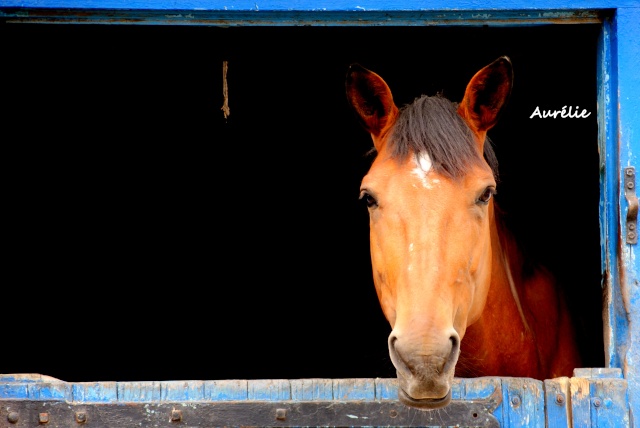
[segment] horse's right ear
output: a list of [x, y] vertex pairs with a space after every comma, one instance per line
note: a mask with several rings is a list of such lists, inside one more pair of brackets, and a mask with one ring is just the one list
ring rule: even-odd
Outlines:
[[346, 78], [346, 93], [349, 103], [357, 115], [363, 127], [372, 135], [377, 150], [381, 148], [377, 146], [380, 144], [379, 138], [383, 133], [394, 121], [398, 113], [398, 109], [394, 103], [390, 88], [382, 78], [377, 74], [357, 64], [352, 64], [349, 68]]
[[476, 73], [469, 82], [462, 100], [459, 105], [458, 112], [467, 122], [483, 142], [487, 131], [496, 124], [502, 110], [510, 96], [513, 83], [513, 73], [511, 61], [507, 56], [502, 56]]

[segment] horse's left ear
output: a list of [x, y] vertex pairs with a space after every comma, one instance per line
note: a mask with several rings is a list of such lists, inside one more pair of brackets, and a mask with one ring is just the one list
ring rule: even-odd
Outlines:
[[388, 128], [392, 125], [396, 118], [398, 113], [398, 109], [393, 100], [392, 94], [390, 89], [386, 82], [377, 74], [355, 63], [350, 66], [347, 74], [345, 83], [347, 99], [350, 105], [355, 112], [361, 124], [367, 131], [371, 133], [376, 149], [380, 152], [382, 142], [380, 138]]
[[464, 96], [458, 107], [458, 112], [466, 121], [483, 142], [487, 131], [497, 123], [501, 110], [509, 99], [513, 83], [513, 71], [510, 59], [506, 56], [502, 56], [476, 73], [471, 79], [466, 88]]

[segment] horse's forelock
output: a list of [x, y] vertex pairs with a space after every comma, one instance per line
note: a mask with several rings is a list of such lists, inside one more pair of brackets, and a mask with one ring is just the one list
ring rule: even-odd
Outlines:
[[[478, 155], [475, 146], [475, 138], [471, 130], [457, 112], [457, 104], [452, 102], [440, 95], [435, 96], [422, 96], [400, 109], [400, 113], [391, 133], [389, 141], [392, 156], [403, 160], [412, 152], [418, 154], [426, 152], [433, 162], [433, 168], [439, 173], [454, 178], [464, 175], [468, 166], [482, 161]], [[497, 160], [490, 140], [487, 138], [484, 147], [484, 156], [497, 178]]]

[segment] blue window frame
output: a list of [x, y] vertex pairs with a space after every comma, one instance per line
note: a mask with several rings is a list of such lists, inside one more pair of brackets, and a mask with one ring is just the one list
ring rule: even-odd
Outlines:
[[[482, 2], [438, 0], [426, 3], [418, 0], [392, 1], [370, 1], [365, 4], [340, 1], [291, 2], [270, 0], [264, 3], [249, 1], [215, 1], [194, 0], [180, 3], [179, 7], [172, 1], [144, 1], [128, 2], [113, 0], [0, 0], [0, 19], [4, 24], [37, 23], [164, 25], [245, 26], [532, 26], [543, 24], [573, 25], [596, 24], [601, 26], [597, 49], [598, 146], [600, 159], [600, 226], [602, 270], [607, 273], [604, 278], [605, 368], [620, 368], [628, 384], [628, 398], [632, 416], [640, 415], [640, 282], [638, 272], [637, 243], [628, 243], [628, 220], [636, 215], [637, 200], [633, 200], [633, 192], [625, 191], [625, 177], [629, 167], [638, 170], [638, 156], [640, 149], [640, 0], [595, 0], [590, 2], [541, 0], [533, 6], [521, 0], [486, 0]], [[4, 133], [11, 129], [11, 124], [5, 124]]]

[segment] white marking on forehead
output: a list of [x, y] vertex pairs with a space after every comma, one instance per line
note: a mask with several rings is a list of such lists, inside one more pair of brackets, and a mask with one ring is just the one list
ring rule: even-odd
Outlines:
[[417, 156], [417, 160], [418, 164], [421, 168], [423, 171], [427, 172], [431, 169], [432, 165], [432, 162], [430, 158], [427, 153], [422, 153]]
[[414, 159], [416, 166], [412, 171], [413, 174], [418, 177], [422, 184], [424, 188], [432, 188], [432, 184], [438, 182], [438, 180], [428, 180], [427, 177], [428, 172], [432, 169], [432, 162], [430, 158], [427, 153], [420, 153], [422, 154], [415, 155]]

